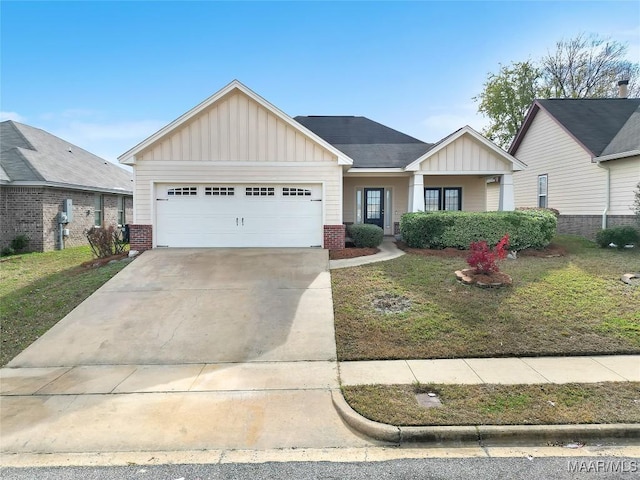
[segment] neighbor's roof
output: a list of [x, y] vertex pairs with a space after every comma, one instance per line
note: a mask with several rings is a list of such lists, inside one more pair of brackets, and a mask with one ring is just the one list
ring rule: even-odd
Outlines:
[[43, 130], [9, 120], [0, 123], [0, 182], [21, 185], [33, 184], [114, 192], [133, 193], [133, 177], [131, 173], [115, 164], [107, 161]]
[[428, 151], [432, 145], [405, 134], [362, 116], [298, 116], [293, 119], [344, 153], [354, 161], [353, 168], [402, 168], [408, 165]]
[[509, 149], [509, 153], [514, 154], [517, 150], [534, 118], [540, 109], [545, 111], [594, 157], [598, 157], [602, 155], [614, 155], [640, 149], [640, 99], [616, 98], [598, 99], [591, 98], [587, 99], [550, 99], [536, 100], [530, 109], [523, 124]]

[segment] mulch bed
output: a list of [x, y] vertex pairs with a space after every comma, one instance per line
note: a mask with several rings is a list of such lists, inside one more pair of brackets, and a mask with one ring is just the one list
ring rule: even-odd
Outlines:
[[[469, 255], [469, 251], [451, 248], [439, 249], [424, 249], [412, 248], [402, 241], [397, 241], [396, 244], [400, 249], [408, 253], [425, 256], [434, 256], [448, 258], [456, 257], [465, 258]], [[542, 250], [528, 249], [518, 251], [517, 256], [547, 258], [565, 256], [568, 254], [567, 250], [563, 247], [552, 243]]]
[[107, 264], [111, 261], [115, 260], [116, 261], [121, 260], [129, 256], [127, 251], [123, 253], [119, 254], [108, 257], [102, 258], [95, 258], [86, 262], [82, 263], [80, 266], [84, 268], [91, 268], [100, 267]]
[[330, 260], [346, 259], [364, 256], [374, 255], [380, 251], [378, 248], [364, 248], [349, 247], [339, 250], [330, 250], [329, 255]]

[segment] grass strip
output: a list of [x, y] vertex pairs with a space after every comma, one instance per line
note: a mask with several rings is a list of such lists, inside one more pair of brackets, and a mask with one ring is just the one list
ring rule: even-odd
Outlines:
[[[640, 382], [604, 382], [589, 384], [579, 384], [473, 385], [426, 384], [406, 385], [363, 385], [342, 387], [343, 395], [351, 407], [365, 417], [378, 422], [399, 426], [489, 425], [538, 425], [573, 424], [640, 423]], [[442, 406], [426, 408], [420, 405], [415, 396], [420, 393], [435, 393]]]

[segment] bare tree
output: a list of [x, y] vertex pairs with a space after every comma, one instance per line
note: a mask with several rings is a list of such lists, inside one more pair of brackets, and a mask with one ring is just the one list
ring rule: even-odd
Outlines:
[[639, 92], [637, 77], [639, 72], [638, 64], [626, 60], [627, 46], [618, 42], [589, 35], [581, 34], [574, 38], [557, 42], [555, 52], [548, 52], [541, 60], [541, 67], [545, 85], [550, 91], [553, 96], [560, 98], [586, 98], [595, 97], [604, 98], [617, 96], [617, 81], [625, 79], [630, 81], [629, 86], [629, 96], [636, 96]]

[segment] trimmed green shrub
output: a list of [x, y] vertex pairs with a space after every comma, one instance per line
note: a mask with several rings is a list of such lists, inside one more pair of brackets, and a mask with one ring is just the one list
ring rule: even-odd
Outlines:
[[632, 244], [637, 244], [640, 240], [640, 234], [636, 229], [630, 226], [623, 226], [621, 227], [616, 227], [600, 230], [596, 236], [596, 242], [601, 248], [606, 248], [612, 243], [616, 245], [616, 247], [621, 249], [625, 247], [625, 245]]
[[10, 256], [15, 254], [16, 253], [14, 249], [12, 247], [8, 246], [2, 249], [0, 253], [0, 256]]
[[384, 234], [383, 229], [376, 225], [370, 224], [352, 224], [347, 227], [347, 233], [357, 248], [373, 248], [378, 246], [382, 243]]
[[467, 212], [457, 211], [409, 213], [402, 216], [400, 227], [402, 238], [412, 248], [432, 248], [436, 249], [447, 248], [467, 249], [471, 243], [483, 240], [490, 246], [495, 246], [505, 234], [509, 235], [511, 250], [522, 250], [528, 248], [540, 249], [547, 246], [556, 233], [557, 219], [554, 213], [546, 210], [531, 210], [500, 212]]
[[27, 235], [22, 234], [17, 236], [11, 241], [11, 248], [16, 252], [20, 252], [26, 249], [29, 243], [30, 239]]

